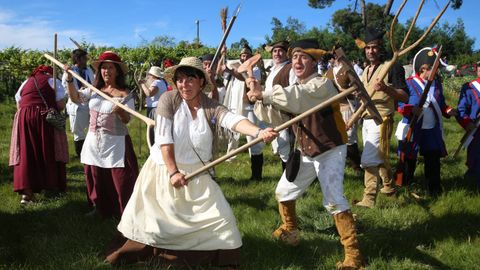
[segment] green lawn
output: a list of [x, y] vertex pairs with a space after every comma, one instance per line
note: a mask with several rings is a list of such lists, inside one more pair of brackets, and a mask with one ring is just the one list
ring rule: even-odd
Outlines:
[[[377, 207], [372, 210], [353, 207], [353, 212], [357, 215], [361, 247], [369, 263], [369, 269], [476, 269], [480, 262], [480, 196], [474, 191], [474, 184], [463, 180], [465, 156], [463, 151], [455, 161], [450, 156], [442, 160], [442, 184], [446, 192], [437, 199], [415, 200], [404, 188], [394, 197], [379, 196]], [[21, 208], [19, 196], [12, 191], [12, 170], [7, 166], [11, 127], [15, 106], [11, 103], [0, 104], [0, 236], [0, 269], [110, 269], [98, 256], [115, 233], [116, 221], [85, 218], [84, 214], [89, 211], [86, 201], [82, 166], [74, 155], [72, 142], [70, 150], [71, 161], [68, 165], [68, 191], [63, 197], [51, 198], [41, 195], [39, 204]], [[302, 231], [302, 241], [300, 247], [292, 248], [271, 240], [271, 233], [280, 223], [274, 193], [276, 183], [281, 173], [279, 159], [272, 155], [269, 147], [265, 150], [266, 162], [263, 181], [248, 181], [250, 174], [248, 155], [244, 153], [230, 163], [224, 163], [216, 168], [219, 176], [218, 181], [234, 211], [243, 237], [243, 269], [334, 269], [335, 262], [343, 258], [343, 251], [331, 217], [321, 205], [322, 195], [318, 183], [313, 184], [297, 205], [298, 214]], [[135, 120], [129, 127], [140, 164], [146, 159], [145, 126]], [[345, 194], [348, 200], [361, 197], [363, 186], [363, 178], [355, 175], [351, 169], [347, 167], [345, 177]], [[445, 134], [449, 153], [453, 153], [463, 133], [454, 120], [445, 120]], [[449, 79], [444, 83], [447, 100], [451, 106], [455, 106], [459, 87], [464, 79]], [[126, 267], [121, 269], [152, 269], [156, 266], [147, 264]], [[423, 163], [417, 167], [416, 176], [420, 182], [423, 177]], [[395, 149], [397, 143], [392, 141], [392, 164], [396, 164]]]

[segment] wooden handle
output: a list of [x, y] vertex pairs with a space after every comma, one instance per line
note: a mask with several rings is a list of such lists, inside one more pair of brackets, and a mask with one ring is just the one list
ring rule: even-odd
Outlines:
[[[92, 85], [85, 80], [79, 75], [71, 70], [68, 70], [69, 73], [83, 84], [104, 98], [108, 100], [129, 113], [134, 116], [135, 116], [143, 121], [148, 125], [150, 126], [154, 126], [155, 125], [155, 121], [143, 115], [123, 104], [115, 100]], [[63, 64], [59, 61], [50, 55], [46, 53], [42, 55], [54, 63], [58, 66], [62, 68], [64, 67], [64, 64]]]
[[[326, 107], [331, 105], [332, 103], [337, 102], [343, 99], [350, 94], [357, 90], [356, 88], [350, 88], [334, 96], [312, 108], [293, 118], [281, 125], [274, 128], [275, 131], [278, 132], [285, 129], [307, 117], [312, 114]], [[246, 150], [250, 147], [264, 140], [259, 137], [242, 146], [231, 152], [215, 160], [208, 164], [185, 176], [186, 181], [192, 178], [221, 163], [229, 158], [238, 154]]]

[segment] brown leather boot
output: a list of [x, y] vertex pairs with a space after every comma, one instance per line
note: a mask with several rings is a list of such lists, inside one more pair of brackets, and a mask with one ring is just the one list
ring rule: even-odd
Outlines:
[[362, 269], [365, 265], [363, 257], [360, 252], [359, 247], [355, 225], [355, 220], [354, 222], [353, 216], [350, 210], [348, 210], [334, 215], [335, 224], [339, 234], [341, 243], [344, 247], [345, 258], [343, 262], [337, 262], [336, 267], [338, 269], [347, 270]]
[[287, 245], [296, 246], [299, 244], [299, 231], [297, 225], [296, 213], [295, 208], [295, 200], [290, 201], [279, 202], [279, 212], [281, 216], [283, 224], [279, 228], [273, 232], [272, 236], [274, 239], [278, 239], [287, 244]]
[[383, 183], [383, 187], [379, 191], [383, 194], [389, 195], [393, 195], [396, 191], [394, 186], [393, 179], [391, 176], [389, 169], [384, 166], [385, 165], [380, 165], [379, 168], [379, 174], [381, 178]]
[[378, 165], [373, 167], [369, 167], [365, 168], [364, 184], [365, 184], [364, 192], [362, 200], [354, 204], [357, 206], [360, 206], [369, 208], [373, 208], [374, 206], [377, 194], [378, 185], [378, 181], [380, 178], [379, 173], [379, 169]]

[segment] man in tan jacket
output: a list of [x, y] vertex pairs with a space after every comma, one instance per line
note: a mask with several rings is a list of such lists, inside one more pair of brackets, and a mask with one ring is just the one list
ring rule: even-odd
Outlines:
[[[299, 244], [299, 233], [295, 209], [295, 201], [301, 196], [314, 180], [318, 178], [324, 196], [323, 205], [333, 216], [345, 253], [345, 261], [337, 263], [337, 269], [358, 269], [364, 266], [364, 262], [359, 249], [354, 220], [348, 203], [343, 194], [343, 185], [347, 138], [344, 122], [341, 115], [338, 102], [330, 106], [310, 115], [293, 126], [300, 153], [298, 171], [293, 178], [284, 171], [276, 189], [276, 197], [279, 203], [279, 210], [283, 223], [273, 234], [273, 237], [294, 246]], [[319, 49], [318, 41], [312, 39], [296, 41], [290, 47], [288, 53], [292, 61], [292, 68], [297, 78], [296, 84], [286, 87], [275, 85], [270, 89], [263, 92], [259, 83], [253, 78], [246, 79], [249, 86], [254, 81], [254, 89], [246, 93], [251, 101], [260, 100], [263, 105], [272, 105], [271, 109], [281, 110], [294, 115], [300, 114], [320, 103], [336, 95], [338, 92], [331, 81], [318, 75], [317, 70], [317, 61], [326, 51]]]

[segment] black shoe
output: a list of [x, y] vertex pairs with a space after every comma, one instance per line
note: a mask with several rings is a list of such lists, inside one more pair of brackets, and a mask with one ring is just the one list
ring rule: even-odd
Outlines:
[[260, 180], [262, 179], [263, 161], [264, 163], [263, 154], [259, 154], [261, 155], [252, 155], [251, 158], [251, 168], [252, 174], [250, 180]]

